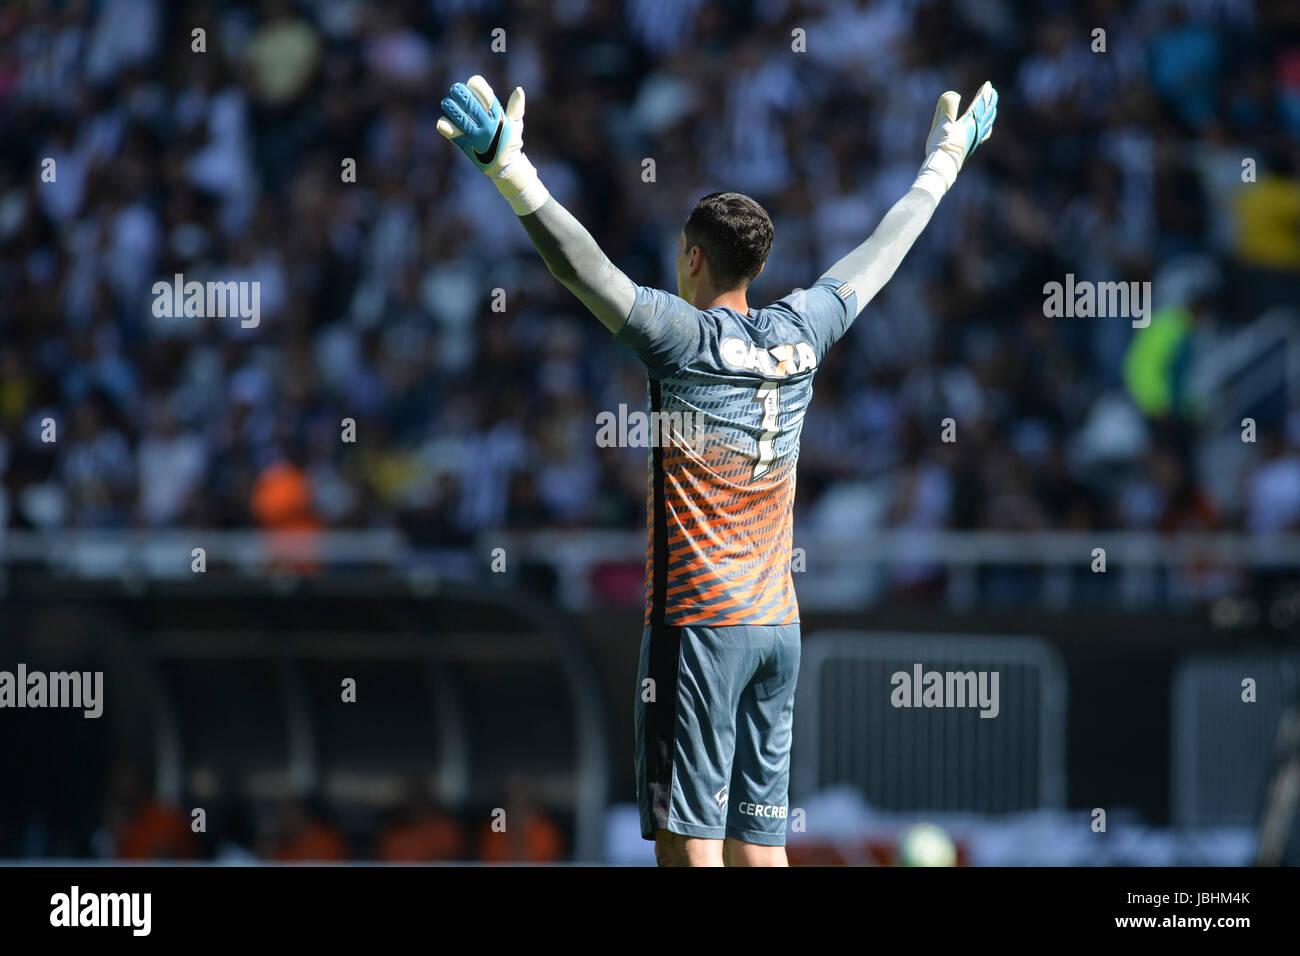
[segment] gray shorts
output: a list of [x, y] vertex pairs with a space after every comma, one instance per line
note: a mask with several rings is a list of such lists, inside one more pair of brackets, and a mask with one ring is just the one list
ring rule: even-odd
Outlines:
[[641, 645], [635, 711], [636, 788], [643, 838], [652, 839], [659, 828], [685, 836], [720, 839], [727, 836], [753, 844], [776, 846], [785, 845], [794, 698], [800, 658], [800, 631], [798, 623], [779, 626], [645, 626]]

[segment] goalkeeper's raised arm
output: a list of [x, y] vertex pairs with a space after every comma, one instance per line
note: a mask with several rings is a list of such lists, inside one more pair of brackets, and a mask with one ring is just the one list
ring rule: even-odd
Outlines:
[[856, 293], [856, 308], [859, 313], [889, 279], [925, 226], [945, 193], [952, 186], [968, 155], [990, 135], [997, 112], [997, 94], [989, 82], [985, 82], [965, 112], [957, 119], [960, 95], [949, 90], [940, 97], [926, 144], [927, 155], [915, 182], [905, 195], [894, 204], [868, 239], [828, 269], [821, 278], [849, 284]]
[[635, 286], [604, 254], [588, 231], [550, 195], [521, 149], [525, 100], [522, 88], [515, 88], [504, 111], [485, 78], [475, 75], [466, 83], [456, 83], [442, 105], [445, 116], [437, 121], [438, 131], [461, 150], [494, 184], [509, 202], [552, 274], [578, 297], [611, 332], [617, 333], [624, 325], [635, 302]]

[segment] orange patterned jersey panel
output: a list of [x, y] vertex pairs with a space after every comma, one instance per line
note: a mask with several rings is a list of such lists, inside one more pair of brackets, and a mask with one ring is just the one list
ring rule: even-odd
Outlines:
[[[794, 458], [782, 459], [754, 480], [755, 456], [708, 438], [699, 451], [672, 443], [662, 450], [665, 569], [663, 579], [665, 624], [679, 625], [791, 624], [798, 621], [798, 609], [790, 569], [795, 472]], [[653, 586], [656, 522], [650, 521], [647, 563], [649, 587]], [[654, 602], [647, 601], [646, 620], [649, 624]]]

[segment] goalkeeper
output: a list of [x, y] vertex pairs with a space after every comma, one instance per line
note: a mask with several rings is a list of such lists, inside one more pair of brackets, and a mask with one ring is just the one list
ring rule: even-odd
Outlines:
[[773, 241], [773, 223], [758, 202], [739, 193], [716, 193], [699, 199], [677, 239], [676, 294], [636, 285], [608, 260], [590, 234], [548, 192], [523, 152], [524, 92], [516, 87], [504, 109], [482, 76], [453, 86], [437, 126], [498, 187], [553, 275], [647, 365], [650, 410], [663, 422], [709, 422], [702, 436], [665, 431], [650, 453], [646, 598], [635, 701], [635, 778], [643, 837], [654, 841], [660, 865], [784, 865], [790, 750], [800, 651], [799, 616], [790, 570], [793, 501], [800, 432], [818, 363], [895, 271], [976, 147], [990, 135], [997, 111], [997, 92], [986, 82], [959, 116], [959, 94], [946, 91], [939, 99], [917, 179], [866, 240], [829, 268], [813, 285], [759, 309], [747, 303], [747, 288], [762, 270]]

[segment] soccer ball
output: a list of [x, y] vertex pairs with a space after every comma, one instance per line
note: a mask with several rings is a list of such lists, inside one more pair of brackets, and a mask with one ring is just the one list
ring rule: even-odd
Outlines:
[[923, 823], [909, 828], [900, 840], [898, 850], [898, 863], [905, 866], [955, 866], [957, 861], [957, 852], [954, 843], [943, 829], [933, 824]]

